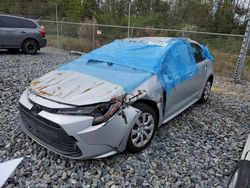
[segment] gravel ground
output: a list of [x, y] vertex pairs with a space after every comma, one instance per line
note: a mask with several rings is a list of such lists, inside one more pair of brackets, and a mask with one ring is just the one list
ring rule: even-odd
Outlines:
[[250, 101], [250, 82], [235, 85], [230, 78], [216, 77], [210, 101], [204, 105], [195, 105], [190, 108], [159, 129], [151, 145], [145, 150], [138, 154], [131, 154], [126, 152], [104, 159], [81, 161], [67, 159], [47, 150], [34, 142], [20, 130], [18, 119], [18, 99], [23, 91], [33, 79], [42, 75], [75, 57], [68, 54], [52, 48], [45, 48], [36, 56], [17, 54], [8, 54], [0, 51], [0, 103], [1, 107], [0, 114], [0, 162], [19, 157], [24, 156], [24, 160], [17, 169], [12, 177], [7, 180], [6, 187], [108, 187], [215, 187], [219, 188], [226, 186], [232, 171], [241, 155], [247, 136], [250, 131], [249, 119]]

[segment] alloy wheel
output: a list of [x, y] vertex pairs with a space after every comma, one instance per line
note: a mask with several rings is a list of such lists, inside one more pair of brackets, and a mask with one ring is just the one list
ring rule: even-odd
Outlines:
[[207, 100], [209, 98], [211, 89], [211, 83], [212, 82], [208, 81], [207, 82], [204, 89], [204, 99]]
[[135, 123], [135, 124], [132, 129], [131, 134], [131, 140], [134, 146], [138, 147], [142, 147], [146, 145], [151, 139], [152, 136], [154, 132], [155, 127], [154, 123], [155, 124], [153, 116], [149, 113], [145, 112], [143, 112], [138, 118]]

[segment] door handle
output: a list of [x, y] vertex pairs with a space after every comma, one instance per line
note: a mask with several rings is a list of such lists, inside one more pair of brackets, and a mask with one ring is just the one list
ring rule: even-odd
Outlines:
[[208, 66], [206, 65], [204, 67], [206, 70]]
[[21, 33], [27, 33], [25, 31], [21, 31]]

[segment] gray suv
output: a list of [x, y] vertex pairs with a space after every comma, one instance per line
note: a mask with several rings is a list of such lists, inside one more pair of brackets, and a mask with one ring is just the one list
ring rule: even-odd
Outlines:
[[46, 35], [46, 33], [43, 26], [42, 28], [36, 21], [29, 19], [28, 19], [21, 17], [13, 16], [2, 14], [0, 14], [0, 49], [7, 49], [12, 52], [17, 52], [21, 49], [24, 53], [31, 54], [36, 54], [37, 50], [40, 50], [40, 48], [45, 47], [47, 42]]

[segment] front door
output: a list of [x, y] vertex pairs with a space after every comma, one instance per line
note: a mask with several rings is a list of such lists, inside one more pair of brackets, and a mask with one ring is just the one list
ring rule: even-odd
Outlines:
[[166, 105], [165, 110], [166, 108], [165, 118], [163, 119], [169, 119], [182, 111], [192, 104], [197, 100], [198, 92], [199, 92], [196, 88], [195, 83], [199, 75], [196, 75], [191, 78], [190, 78], [175, 86], [175, 88], [171, 91], [169, 95], [167, 95]]
[[[185, 73], [190, 74], [190, 77], [189, 77], [183, 81], [182, 81], [178, 84], [175, 85], [175, 86], [167, 95], [164, 120], [167, 121], [184, 110], [198, 100], [199, 95], [200, 93], [200, 89], [202, 81], [202, 74], [204, 74], [200, 72], [199, 64], [198, 67], [198, 71], [195, 73], [189, 72], [189, 67], [195, 67], [197, 68], [193, 61], [193, 57], [190, 57], [190, 52], [184, 50], [187, 50], [192, 47], [189, 46], [185, 48], [183, 48], [177, 49], [173, 57], [174, 60], [175, 58], [175, 63], [172, 63], [171, 66], [175, 66], [175, 71], [178, 72], [178, 71], [182, 72], [182, 76], [185, 76]], [[181, 69], [183, 68], [181, 67], [186, 65], [186, 69]], [[193, 54], [196, 61], [195, 52], [193, 49], [194, 54]], [[179, 46], [175, 46], [176, 49]], [[187, 66], [185, 63], [186, 60], [187, 64]], [[186, 73], [184, 71], [188, 71]]]

